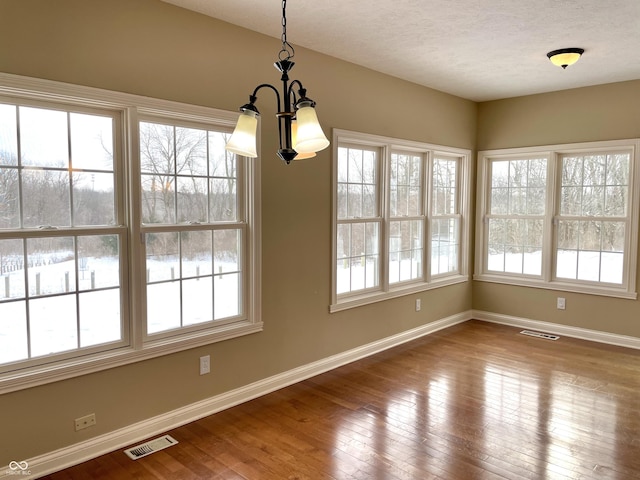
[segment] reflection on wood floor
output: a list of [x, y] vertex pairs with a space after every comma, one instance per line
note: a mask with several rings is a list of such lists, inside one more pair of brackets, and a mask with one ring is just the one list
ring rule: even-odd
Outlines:
[[168, 432], [179, 444], [133, 462], [120, 450], [46, 477], [51, 480], [88, 479], [396, 479], [626, 479], [640, 479], [640, 352], [567, 338], [552, 341], [520, 335], [518, 329], [473, 320], [348, 365]]

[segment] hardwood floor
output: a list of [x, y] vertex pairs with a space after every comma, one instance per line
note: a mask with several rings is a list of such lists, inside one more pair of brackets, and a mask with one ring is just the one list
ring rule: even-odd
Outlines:
[[46, 477], [50, 480], [93, 479], [422, 479], [464, 480], [475, 479], [640, 479], [640, 355], [638, 351], [565, 338], [553, 341], [519, 335], [518, 329], [473, 320], [348, 365], [168, 432], [179, 444], [133, 462], [120, 450]]

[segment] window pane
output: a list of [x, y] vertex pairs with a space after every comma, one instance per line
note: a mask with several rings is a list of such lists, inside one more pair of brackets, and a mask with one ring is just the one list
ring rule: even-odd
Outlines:
[[92, 290], [104, 288], [116, 287], [120, 287], [120, 266], [119, 262], [120, 254], [120, 249], [119, 240], [117, 235], [97, 235], [95, 236], [83, 236], [77, 238], [78, 252], [78, 268], [79, 286], [80, 290]]
[[389, 279], [390, 283], [406, 281], [422, 277], [422, 265], [423, 249], [422, 234], [424, 227], [423, 221], [398, 221], [390, 222], [390, 242], [389, 251], [390, 255], [389, 268]]
[[220, 132], [208, 131], [209, 147], [209, 158], [210, 166], [209, 175], [214, 177], [227, 178], [237, 178], [237, 161], [235, 155], [227, 151], [225, 147], [230, 135], [226, 133]]
[[225, 274], [221, 275], [217, 274], [214, 277], [214, 318], [217, 320], [238, 315], [241, 313], [240, 308], [240, 302], [239, 293], [241, 290], [241, 276], [236, 273], [231, 274]]
[[175, 175], [175, 161], [174, 128], [171, 126], [145, 122], [139, 122], [141, 173], [161, 175]]
[[182, 278], [210, 276], [213, 270], [212, 259], [212, 231], [186, 231], [181, 233], [181, 247], [182, 255], [181, 259], [182, 273]]
[[113, 131], [114, 127], [112, 118], [88, 114], [70, 113], [71, 150], [73, 169], [79, 169], [100, 170], [112, 172], [114, 168], [113, 149]]
[[182, 300], [183, 310], [183, 325], [185, 326], [207, 322], [213, 320], [213, 299], [212, 276], [199, 278], [183, 281], [183, 296]]
[[[600, 216], [626, 216], [628, 199], [629, 154], [611, 154], [609, 155], [587, 155], [583, 157], [563, 157], [563, 178], [561, 202], [561, 215]], [[579, 167], [581, 171], [580, 175], [572, 170]]]
[[540, 275], [542, 270], [542, 255], [543, 221], [530, 219], [490, 219], [488, 237], [489, 241], [488, 250], [488, 266], [489, 270], [534, 275]]
[[176, 174], [185, 175], [206, 176], [208, 167], [207, 163], [207, 138], [206, 131], [198, 129], [179, 127], [175, 127], [175, 134]]
[[95, 173], [79, 172], [72, 175], [73, 186], [74, 214], [73, 224], [77, 226], [85, 225], [111, 225], [115, 224], [115, 216], [114, 177], [113, 173]]
[[347, 214], [348, 210], [348, 185], [343, 183], [337, 184], [337, 219], [344, 219], [348, 218]]
[[69, 152], [68, 147], [69, 143], [67, 119], [67, 112], [28, 107], [19, 107], [20, 123], [20, 133], [21, 161], [23, 166], [51, 167], [68, 168], [69, 162]]
[[23, 240], [0, 240], [0, 300], [23, 298], [25, 297], [25, 274], [24, 261]]
[[630, 162], [630, 154], [626, 153], [619, 153], [617, 154], [612, 154], [607, 156], [607, 162], [606, 185], [614, 186], [617, 185], [629, 185], [629, 174], [630, 170], [629, 166]]
[[57, 226], [71, 226], [70, 209], [70, 195], [69, 172], [65, 170], [52, 170], [38, 169], [36, 170], [23, 170], [22, 175], [23, 217], [23, 226], [28, 228], [48, 225]]
[[190, 177], [183, 177], [181, 176], [177, 178], [177, 202], [178, 216], [177, 223], [192, 222], [207, 222], [207, 198], [208, 182], [206, 178]]
[[237, 181], [233, 178], [215, 178], [210, 181], [210, 186], [211, 190], [209, 206], [210, 210], [210, 222], [223, 221], [233, 221], [238, 218], [237, 211]]
[[80, 322], [80, 347], [86, 347], [121, 340], [122, 336], [120, 319], [121, 315], [120, 310], [120, 289], [110, 289], [79, 294]]
[[603, 252], [601, 255], [601, 264], [600, 281], [615, 284], [622, 284], [623, 280], [624, 264], [624, 255], [622, 252], [618, 253], [610, 252]]
[[379, 285], [379, 227], [377, 223], [370, 222], [366, 223], [346, 224], [338, 226], [338, 236], [337, 240], [341, 254], [337, 260], [337, 293], [344, 293], [362, 289], [374, 287]]
[[600, 271], [600, 252], [588, 251], [578, 251], [578, 279], [583, 280], [596, 282], [599, 281]]
[[[19, 196], [18, 173], [18, 169], [12, 168], [5, 168], [0, 165], [0, 229], [8, 228], [11, 229], [20, 227], [20, 207]], [[2, 152], [0, 149], [0, 159], [2, 156]]]
[[433, 162], [433, 176], [432, 199], [432, 213], [435, 215], [445, 215], [456, 214], [458, 211], [457, 186], [458, 164], [458, 159], [435, 158]]
[[76, 271], [74, 237], [51, 237], [49, 238], [36, 238], [27, 240], [27, 251], [29, 296], [36, 296], [72, 292], [76, 292]]
[[377, 156], [375, 151], [352, 148], [340, 147], [338, 153], [338, 171], [337, 200], [338, 218], [369, 218], [377, 216], [378, 210], [377, 171]]
[[240, 270], [241, 230], [228, 229], [226, 230], [219, 230], [214, 232], [214, 273], [219, 274], [231, 272], [237, 272]]
[[440, 219], [432, 222], [431, 266], [431, 274], [435, 275], [450, 272], [454, 272], [458, 270], [458, 265], [459, 245], [458, 241], [459, 237], [459, 219]]
[[173, 280], [180, 277], [180, 264], [179, 237], [178, 233], [173, 232], [171, 233], [150, 233], [146, 234], [146, 254], [147, 282], [151, 283], [160, 281]]
[[625, 238], [625, 222], [576, 221], [570, 222], [559, 221], [558, 244], [559, 248], [556, 266], [557, 270], [556, 275], [560, 278], [564, 278], [591, 281], [598, 281], [621, 284], [623, 280], [624, 250]]
[[175, 223], [175, 189], [174, 181], [175, 177], [156, 175], [141, 175], [142, 189], [142, 215], [144, 223]]
[[16, 107], [13, 105], [8, 105], [0, 104], [0, 166], [16, 166], [18, 162], [16, 115]]
[[174, 281], [147, 285], [147, 333], [151, 334], [181, 327], [180, 296], [180, 282]]
[[226, 133], [140, 122], [140, 137], [143, 201], [142, 209], [143, 223], [169, 223], [234, 221], [238, 219], [237, 202], [237, 163], [235, 155], [229, 154], [225, 149]]
[[26, 313], [26, 302], [22, 301], [16, 302], [0, 302], [0, 363], [6, 363], [26, 359], [28, 358], [28, 343]]
[[605, 189], [605, 199], [604, 216], [614, 216], [623, 217], [627, 215], [628, 193], [628, 187], [626, 186], [607, 186]]
[[391, 217], [408, 216], [416, 216], [422, 214], [422, 156], [410, 154], [393, 153], [391, 156], [391, 165], [390, 192], [391, 204], [390, 213]]
[[38, 299], [29, 301], [29, 318], [31, 341], [31, 356], [36, 357], [71, 350], [78, 348], [78, 339], [77, 316], [75, 295], [64, 295]]

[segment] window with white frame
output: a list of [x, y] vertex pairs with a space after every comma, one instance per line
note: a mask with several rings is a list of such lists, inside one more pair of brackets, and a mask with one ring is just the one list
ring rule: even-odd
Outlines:
[[0, 393], [157, 356], [260, 330], [260, 258], [259, 163], [229, 153], [223, 147], [238, 114], [0, 73], [0, 128]]
[[639, 143], [635, 140], [605, 142], [484, 152], [479, 153], [479, 173], [482, 180], [478, 193], [479, 216], [478, 221], [476, 279], [635, 298], [635, 274], [637, 255], [638, 200], [638, 175], [634, 160]]
[[467, 260], [464, 245], [468, 245], [468, 222], [465, 216], [468, 209], [468, 173], [469, 151], [352, 132], [334, 130], [334, 198], [333, 295], [331, 312], [414, 292], [467, 280]]
[[157, 121], [141, 121], [139, 125], [143, 232], [145, 236], [147, 335], [221, 322], [241, 316], [243, 312], [243, 267], [246, 254], [243, 247], [246, 225], [239, 205], [238, 176], [242, 174], [236, 156], [224, 149], [229, 133], [208, 129]]
[[117, 178], [119, 116], [113, 112], [67, 106], [0, 99], [0, 340], [0, 366], [30, 364], [36, 360], [76, 352], [94, 351], [123, 345], [127, 340], [127, 331], [122, 320], [122, 270], [126, 241], [126, 229], [122, 227], [122, 212], [116, 201], [120, 183]]

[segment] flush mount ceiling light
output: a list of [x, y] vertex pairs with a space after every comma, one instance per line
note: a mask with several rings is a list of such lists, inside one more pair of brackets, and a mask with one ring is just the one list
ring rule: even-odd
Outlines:
[[[256, 87], [249, 99], [249, 103], [240, 107], [241, 114], [234, 131], [226, 146], [227, 150], [237, 154], [252, 158], [257, 157], [256, 139], [257, 119], [259, 112], [255, 105], [258, 91], [263, 88], [270, 88], [276, 94], [279, 138], [278, 156], [288, 164], [295, 159], [315, 157], [315, 153], [327, 147], [330, 143], [324, 134], [317, 118], [314, 101], [306, 97], [306, 90], [298, 79], [290, 82], [288, 74], [293, 67], [294, 48], [287, 40], [286, 31], [286, 0], [282, 1], [282, 47], [278, 54], [278, 60], [274, 64], [277, 70], [281, 72], [282, 90], [282, 96], [275, 87], [269, 84], [262, 84]], [[298, 87], [297, 96], [294, 90], [294, 86]]]
[[554, 65], [562, 67], [564, 70], [568, 66], [576, 63], [584, 52], [584, 49], [578, 48], [567, 48], [563, 49], [560, 49], [549, 52], [547, 56]]

